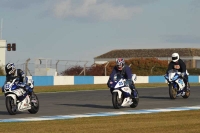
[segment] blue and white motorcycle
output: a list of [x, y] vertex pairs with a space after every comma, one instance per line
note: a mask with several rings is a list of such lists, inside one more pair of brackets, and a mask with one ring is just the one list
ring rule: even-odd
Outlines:
[[[116, 109], [120, 109], [118, 108], [122, 107], [131, 106], [129, 107], [134, 108], [138, 106], [139, 100], [139, 94], [136, 88], [134, 90], [134, 94], [131, 94], [131, 90], [129, 86], [129, 84], [126, 79], [122, 79], [124, 78], [120, 75], [122, 74], [116, 74], [112, 80], [111, 78], [112, 85], [111, 85], [114, 90], [112, 92], [112, 101], [113, 107]], [[136, 76], [137, 75], [133, 74], [133, 80], [134, 78], [133, 82], [137, 81], [136, 80]]]
[[190, 84], [188, 83], [188, 88], [187, 88], [185, 89], [186, 86], [184, 82], [182, 77], [181, 76], [180, 77], [181, 73], [177, 71], [179, 70], [174, 69], [172, 69], [167, 72], [169, 73], [164, 76], [167, 81], [169, 88], [169, 95], [171, 99], [176, 99], [176, 97], [181, 96], [184, 98], [188, 98], [190, 95], [190, 89], [187, 89], [190, 88]]
[[[17, 80], [19, 79], [17, 78], [14, 79], [9, 81], [6, 81], [2, 89], [3, 89], [2, 91], [4, 92], [5, 98], [5, 102], [7, 110], [10, 115], [14, 115], [18, 112], [16, 111], [23, 111], [27, 110], [32, 114], [34, 114], [38, 112], [39, 110], [39, 100], [36, 94], [33, 91], [32, 97], [28, 95], [28, 92], [22, 88], [21, 88], [17, 85], [21, 83]], [[32, 79], [28, 79], [27, 77], [27, 81], [29, 85], [33, 90], [34, 87], [34, 81]]]

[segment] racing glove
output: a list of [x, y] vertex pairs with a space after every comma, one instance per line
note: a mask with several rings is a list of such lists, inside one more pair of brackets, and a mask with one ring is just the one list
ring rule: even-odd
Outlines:
[[182, 73], [181, 72], [180, 77], [184, 78], [185, 74], [186, 73]]

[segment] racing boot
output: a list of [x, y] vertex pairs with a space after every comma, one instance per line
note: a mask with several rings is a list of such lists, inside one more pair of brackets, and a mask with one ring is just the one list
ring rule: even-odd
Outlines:
[[189, 83], [188, 82], [184, 82], [185, 84], [185, 86], [183, 90], [184, 92], [188, 91], [190, 87], [189, 88]]
[[29, 91], [30, 101], [33, 103], [37, 102], [36, 101], [34, 94], [34, 92], [32, 90], [30, 93]]
[[135, 85], [133, 84], [130, 85], [131, 93], [131, 97], [129, 98], [135, 98], [136, 96]]
[[185, 87], [185, 91], [189, 91], [190, 90], [190, 86], [189, 82], [187, 82]]
[[134, 90], [131, 89], [131, 93], [130, 98], [133, 99], [134, 97]]
[[34, 100], [34, 94], [33, 90], [30, 86], [26, 86], [26, 89], [30, 98], [30, 101], [33, 102]]

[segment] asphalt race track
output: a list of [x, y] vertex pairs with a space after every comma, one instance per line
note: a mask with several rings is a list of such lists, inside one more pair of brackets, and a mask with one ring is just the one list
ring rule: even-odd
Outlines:
[[189, 106], [193, 106], [200, 105], [199, 100], [200, 102], [200, 87], [196, 86], [196, 87], [192, 86], [191, 90], [191, 94], [189, 98], [187, 99], [180, 97], [172, 101], [169, 97], [168, 89], [167, 87], [153, 88], [138, 88], [138, 90], [140, 97], [139, 105], [135, 108], [126, 107], [124, 108], [118, 109], [114, 109], [112, 105], [110, 90], [86, 91], [71, 92], [49, 93], [43, 93], [37, 94], [38, 97], [40, 101], [40, 109], [38, 113], [36, 114], [31, 114], [27, 111], [21, 112], [19, 112], [15, 115], [9, 115], [6, 109], [5, 102], [5, 98], [4, 96], [0, 96], [0, 119], [20, 118], [33, 117], [48, 116], [65, 115], [84, 114], [88, 113], [109, 112], [123, 111], [132, 110], [150, 109], [163, 108], [176, 107]]

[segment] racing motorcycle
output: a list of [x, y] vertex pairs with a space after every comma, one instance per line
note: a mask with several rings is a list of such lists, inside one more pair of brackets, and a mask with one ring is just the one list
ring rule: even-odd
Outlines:
[[[139, 100], [139, 94], [137, 90], [138, 89], [134, 89], [134, 93], [132, 95], [131, 90], [129, 86], [129, 82], [125, 79], [123, 78], [121, 74], [115, 74], [114, 78], [110, 80], [112, 81], [112, 83], [111, 87], [115, 89], [112, 91], [112, 103], [114, 108], [117, 109], [121, 108], [122, 107], [131, 106], [129, 107], [134, 108], [138, 106]], [[133, 79], [133, 83], [135, 82], [137, 77], [136, 74], [131, 75], [133, 76], [132, 79]]]
[[173, 69], [172, 69], [167, 72], [169, 73], [164, 76], [167, 81], [169, 88], [169, 95], [171, 99], [176, 99], [176, 97], [181, 96], [184, 98], [188, 98], [190, 95], [190, 85], [188, 82], [188, 88], [185, 88], [186, 86], [184, 82], [180, 72], [177, 71], [179, 70]]
[[[32, 114], [36, 114], [39, 110], [39, 100], [36, 94], [33, 92], [32, 96], [28, 95], [28, 92], [22, 88], [21, 88], [17, 85], [21, 83], [17, 80], [20, 80], [17, 78], [15, 78], [9, 81], [6, 81], [2, 89], [4, 89], [3, 90], [5, 97], [5, 102], [7, 110], [10, 115], [14, 115], [18, 112], [16, 111], [23, 111], [28, 110], [28, 112]], [[29, 86], [33, 89], [34, 87], [34, 81], [31, 79], [29, 79], [26, 77], [27, 82]]]

